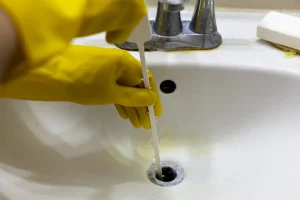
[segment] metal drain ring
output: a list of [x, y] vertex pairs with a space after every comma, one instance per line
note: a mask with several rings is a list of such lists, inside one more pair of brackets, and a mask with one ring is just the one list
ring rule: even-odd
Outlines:
[[165, 187], [169, 187], [177, 185], [183, 181], [184, 177], [184, 172], [183, 168], [176, 164], [171, 162], [166, 161], [162, 161], [161, 164], [162, 168], [167, 167], [171, 168], [172, 169], [176, 172], [177, 175], [175, 179], [169, 182], [165, 182], [158, 179], [157, 180], [156, 173], [156, 165], [155, 163], [151, 165], [147, 171], [147, 176], [150, 181], [155, 184], [159, 186]]

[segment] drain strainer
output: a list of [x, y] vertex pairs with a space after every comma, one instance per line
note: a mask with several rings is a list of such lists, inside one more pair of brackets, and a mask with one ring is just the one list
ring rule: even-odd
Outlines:
[[162, 179], [158, 179], [156, 171], [156, 165], [155, 163], [150, 166], [147, 172], [147, 176], [150, 181], [155, 184], [159, 186], [165, 187], [169, 187], [177, 185], [183, 181], [184, 177], [184, 172], [183, 168], [176, 164], [171, 162], [166, 161], [162, 161], [164, 162], [161, 162], [162, 169], [162, 173], [163, 175]]

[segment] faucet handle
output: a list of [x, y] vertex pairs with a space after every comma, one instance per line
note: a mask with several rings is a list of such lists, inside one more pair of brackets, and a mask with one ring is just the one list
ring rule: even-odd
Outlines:
[[153, 29], [155, 33], [161, 36], [167, 36], [171, 37], [172, 36], [176, 36], [182, 33], [183, 28], [181, 18], [180, 11], [184, 8], [183, 4], [189, 0], [159, 0], [158, 2], [158, 6], [156, 18], [153, 25]]
[[186, 2], [190, 0], [157, 0], [162, 3], [175, 4], [184, 4]]
[[214, 4], [214, 0], [197, 0], [193, 17], [189, 26], [190, 30], [196, 33], [201, 34], [209, 34], [216, 33], [217, 31], [217, 26], [216, 22]]
[[165, 11], [172, 12], [179, 12], [183, 10], [184, 8], [184, 4], [188, 2], [190, 0], [158, 0], [158, 2], [163, 4], [163, 8]]

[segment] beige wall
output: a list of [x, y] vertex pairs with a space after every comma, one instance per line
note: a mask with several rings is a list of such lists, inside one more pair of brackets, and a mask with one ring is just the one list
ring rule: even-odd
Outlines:
[[[221, 7], [240, 8], [259, 9], [285, 9], [296, 10], [300, 10], [300, 0], [215, 0], [215, 3], [217, 7]], [[148, 3], [155, 4], [157, 3], [157, 0], [147, 0]], [[190, 5], [196, 1], [197, 0], [190, 0], [189, 5]]]

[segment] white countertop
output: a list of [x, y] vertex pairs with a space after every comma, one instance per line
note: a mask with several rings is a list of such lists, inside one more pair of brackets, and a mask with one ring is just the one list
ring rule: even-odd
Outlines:
[[[218, 29], [223, 38], [223, 42], [221, 46], [214, 50], [200, 51], [188, 51], [166, 52], [147, 52], [146, 54], [148, 63], [150, 67], [158, 67], [162, 65], [166, 65], [169, 67], [175, 67], [179, 65], [187, 65], [212, 66], [258, 69], [261, 70], [270, 70], [291, 72], [300, 75], [300, 57], [287, 58], [284, 52], [279, 50], [268, 43], [264, 41], [260, 40], [256, 37], [256, 29], [257, 25], [266, 13], [253, 13], [231, 12], [216, 12]], [[104, 33], [83, 38], [78, 38], [73, 43], [111, 48], [117, 48], [114, 46], [106, 43]], [[192, 13], [190, 12], [182, 12], [182, 19], [191, 19]], [[154, 19], [155, 15], [154, 9], [150, 9], [149, 13], [150, 19]], [[131, 52], [134, 57], [139, 58], [138, 53], [136, 52]]]

